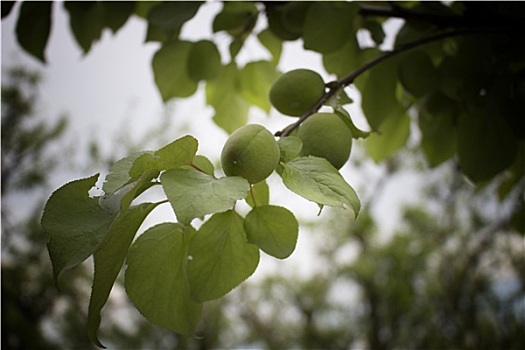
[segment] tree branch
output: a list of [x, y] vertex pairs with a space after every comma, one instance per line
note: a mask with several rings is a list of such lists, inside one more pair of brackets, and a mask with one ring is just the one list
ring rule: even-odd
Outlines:
[[341, 88], [343, 88], [353, 83], [356, 78], [370, 69], [382, 62], [398, 54], [426, 44], [432, 42], [455, 36], [491, 31], [501, 31], [503, 28], [472, 28], [462, 28], [464, 29], [451, 30], [443, 32], [416, 40], [401, 45], [391, 51], [387, 51], [357, 69], [345, 77], [335, 81], [327, 83], [326, 85], [328, 89], [314, 105], [314, 106], [300, 117], [295, 123], [290, 125], [283, 130], [275, 134], [276, 136], [285, 137], [291, 134], [303, 122], [310, 116], [318, 111], [328, 99], [329, 99]]

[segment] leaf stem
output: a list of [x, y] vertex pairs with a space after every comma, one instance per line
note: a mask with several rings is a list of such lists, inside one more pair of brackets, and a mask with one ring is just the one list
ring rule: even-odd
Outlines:
[[462, 29], [450, 30], [402, 44], [393, 50], [384, 52], [384, 53], [368, 62], [345, 77], [338, 80], [327, 83], [326, 85], [328, 89], [314, 105], [314, 106], [300, 117], [295, 123], [288, 126], [281, 131], [276, 133], [276, 136], [285, 137], [291, 134], [303, 122], [309, 117], [320, 109], [326, 101], [330, 98], [341, 88], [343, 88], [353, 83], [356, 78], [370, 69], [384, 61], [396, 55], [431, 42], [441, 40], [449, 37], [486, 32], [490, 29], [490, 31], [498, 31], [505, 28], [464, 28]]

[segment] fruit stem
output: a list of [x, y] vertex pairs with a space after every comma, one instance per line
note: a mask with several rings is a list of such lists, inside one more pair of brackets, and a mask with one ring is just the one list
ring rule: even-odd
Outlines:
[[405, 43], [390, 51], [386, 51], [381, 55], [373, 59], [346, 76], [338, 80], [327, 83], [326, 85], [328, 89], [319, 99], [312, 108], [303, 114], [295, 123], [288, 126], [281, 131], [277, 132], [274, 136], [285, 137], [291, 134], [303, 122], [309, 117], [320, 109], [326, 101], [330, 98], [341, 88], [348, 86], [353, 83], [356, 78], [370, 69], [382, 62], [398, 54], [428, 43], [455, 36], [480, 33], [481, 32], [506, 30], [504, 28], [466, 28], [462, 29], [450, 30], [409, 42]]

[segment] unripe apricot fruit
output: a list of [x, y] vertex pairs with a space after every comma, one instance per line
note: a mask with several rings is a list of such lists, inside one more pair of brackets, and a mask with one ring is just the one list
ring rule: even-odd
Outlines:
[[292, 116], [301, 116], [314, 106], [314, 105], [325, 92], [325, 85], [323, 79], [317, 72], [306, 69], [297, 69], [285, 73], [274, 82], [269, 93], [269, 98], [272, 105], [282, 114]]
[[231, 134], [224, 146], [221, 155], [221, 162], [224, 173], [228, 176], [240, 176], [248, 180], [249, 183], [254, 184], [266, 179], [276, 168], [278, 164], [280, 156], [280, 152], [278, 144], [271, 132], [259, 124], [248, 124], [238, 129]]
[[315, 113], [303, 122], [298, 129], [297, 136], [302, 140], [303, 144], [301, 155], [306, 156], [310, 155], [327, 159], [335, 168], [340, 169], [346, 162], [350, 155], [352, 143], [352, 134], [350, 129], [340, 117], [334, 113]]

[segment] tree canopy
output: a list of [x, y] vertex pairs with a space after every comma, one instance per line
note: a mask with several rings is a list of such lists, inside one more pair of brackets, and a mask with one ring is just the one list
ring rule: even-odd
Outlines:
[[[387, 160], [411, 140], [416, 140], [430, 168], [455, 161], [463, 174], [477, 186], [496, 185], [502, 200], [524, 189], [525, 168], [525, 45], [523, 41], [525, 9], [523, 3], [431, 2], [368, 3], [362, 2], [225, 2], [210, 24], [214, 37], [193, 42], [180, 38], [181, 29], [207, 2], [65, 2], [71, 32], [86, 55], [105, 29], [117, 32], [133, 15], [147, 22], [145, 41], [160, 43], [151, 63], [156, 85], [163, 100], [189, 97], [203, 86], [207, 102], [214, 110], [213, 122], [230, 134], [248, 123], [252, 106], [269, 114], [272, 107], [268, 92], [280, 76], [279, 61], [287, 42], [301, 40], [304, 50], [320, 54], [325, 71], [332, 77], [315, 103], [283, 130], [273, 130], [281, 153], [276, 170], [286, 188], [320, 206], [347, 207], [356, 217], [362, 205], [356, 192], [334, 166], [323, 157], [305, 155], [299, 133], [302, 123], [321, 110], [337, 114], [350, 129], [353, 139], [363, 143], [369, 157], [378, 163]], [[89, 193], [99, 179], [98, 174], [68, 183], [51, 195], [41, 221], [50, 238], [48, 246], [57, 285], [63, 272], [94, 255], [95, 271], [88, 321], [90, 339], [102, 347], [97, 337], [101, 311], [121, 268], [126, 262], [126, 290], [135, 305], [148, 320], [179, 333], [192, 334], [200, 317], [202, 303], [221, 297], [251, 275], [258, 265], [260, 249], [268, 253], [266, 242], [277, 236], [286, 237], [269, 251], [278, 259], [283, 243], [286, 251], [293, 251], [298, 225], [289, 209], [270, 204], [266, 181], [252, 184], [240, 176], [216, 177], [213, 163], [198, 151], [198, 140], [188, 134], [157, 150], [132, 154], [113, 164], [98, 196]], [[63, 4], [44, 2], [23, 2], [19, 7], [16, 34], [20, 47], [45, 64], [45, 49], [50, 34], [53, 7]], [[171, 204], [178, 222], [155, 225], [135, 240], [137, 230], [150, 212], [163, 203]], [[239, 63], [237, 59], [248, 38], [255, 38], [268, 52], [270, 59]], [[359, 129], [346, 107], [354, 102], [347, 95], [349, 86], [359, 91], [368, 130]], [[524, 232], [524, 200], [522, 193], [507, 222], [520, 232]], [[384, 48], [386, 21], [395, 18], [404, 20], [392, 47]], [[133, 200], [153, 186], [161, 186], [167, 196], [163, 201], [137, 203]], [[245, 218], [238, 213], [235, 203], [245, 200], [250, 209]], [[2, 18], [9, 15], [15, 3], [2, 2]], [[218, 43], [226, 34], [229, 50], [220, 50]], [[197, 229], [191, 223], [204, 217], [203, 225]], [[360, 39], [364, 33], [369, 41]]]

